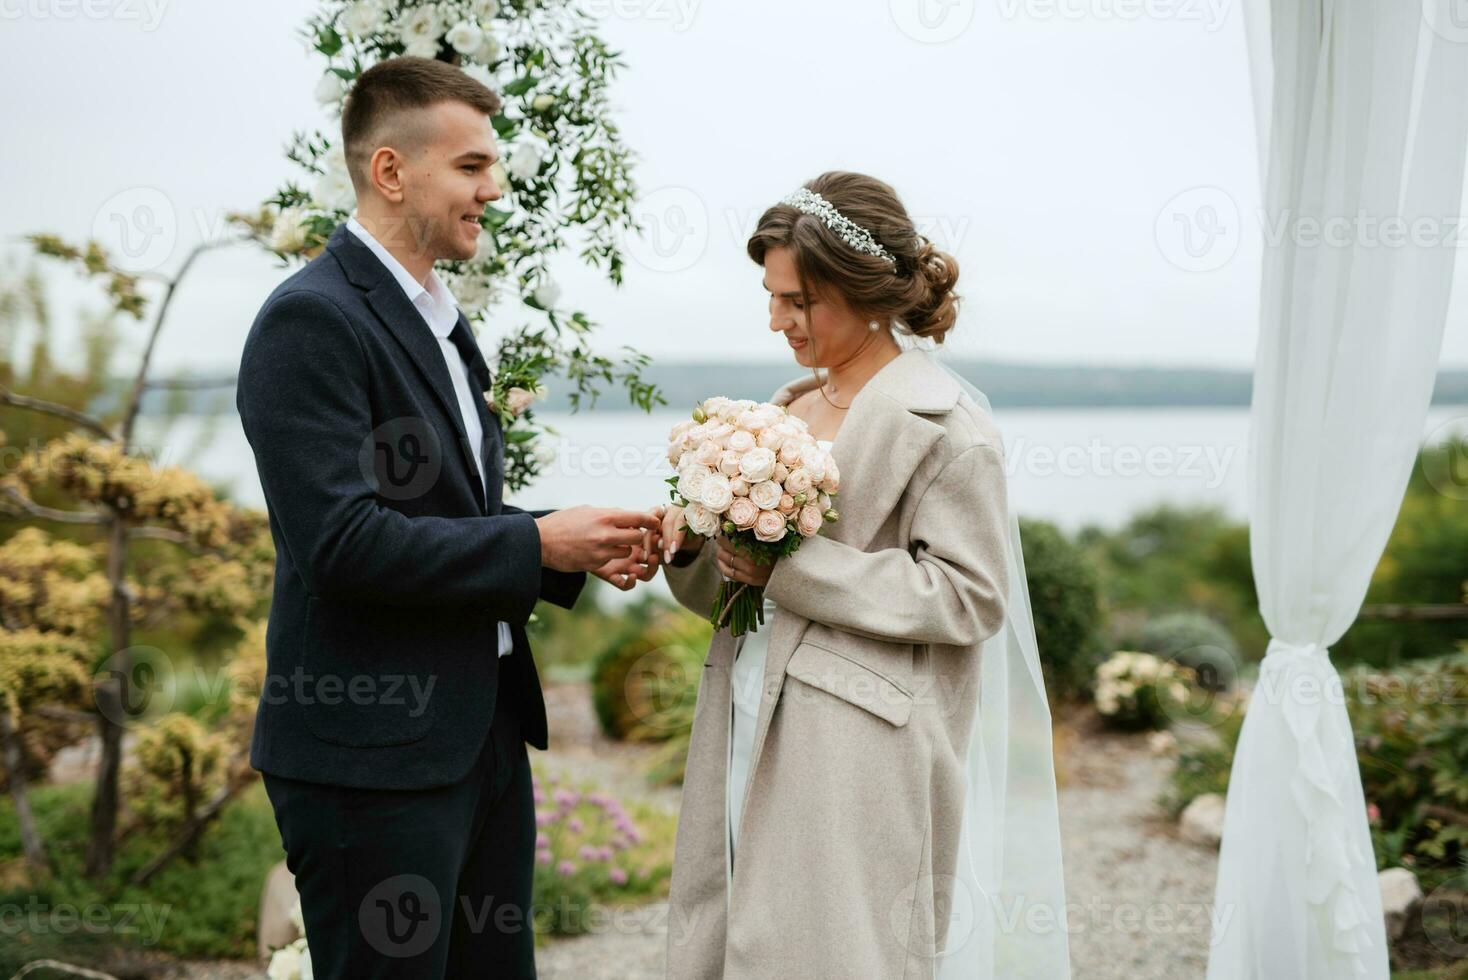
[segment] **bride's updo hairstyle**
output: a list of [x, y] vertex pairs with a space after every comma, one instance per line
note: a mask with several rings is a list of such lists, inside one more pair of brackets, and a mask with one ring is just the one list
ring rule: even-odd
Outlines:
[[842, 216], [868, 232], [893, 260], [855, 248], [818, 216], [784, 202], [766, 209], [747, 245], [747, 254], [763, 267], [768, 249], [789, 247], [808, 307], [811, 292], [828, 287], [838, 292], [860, 316], [892, 323], [895, 331], [941, 343], [956, 321], [960, 297], [953, 292], [959, 271], [957, 261], [920, 234], [892, 187], [868, 175], [832, 170], [803, 185], [822, 197]]

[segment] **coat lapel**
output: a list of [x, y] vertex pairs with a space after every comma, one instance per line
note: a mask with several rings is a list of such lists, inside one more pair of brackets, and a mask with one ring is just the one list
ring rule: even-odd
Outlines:
[[368, 304], [386, 328], [407, 353], [437, 399], [454, 430], [461, 460], [468, 469], [466, 476], [474, 487], [476, 500], [485, 506], [474, 458], [481, 450], [470, 446], [446, 363], [437, 341], [392, 275], [362, 242], [343, 225], [337, 228], [327, 246], [340, 261], [350, 281], [367, 292]]
[[[949, 413], [957, 403], [961, 389], [948, 372], [923, 350], [907, 350], [882, 368], [856, 395], [830, 451], [841, 473], [841, 492], [835, 503], [842, 518], [821, 533], [853, 548], [865, 550], [899, 502], [917, 468], [944, 435], [944, 427], [922, 416]], [[782, 609], [774, 620], [765, 667], [763, 696], [760, 703], [746, 789], [747, 802], [779, 692], [783, 689], [786, 667], [812, 621]], [[771, 400], [785, 406], [798, 395], [816, 386], [814, 377], [797, 380], [781, 389]]]

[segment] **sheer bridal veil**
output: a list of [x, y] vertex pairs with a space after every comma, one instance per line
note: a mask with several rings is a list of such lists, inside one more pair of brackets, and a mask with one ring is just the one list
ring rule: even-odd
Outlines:
[[[1067, 980], [1070, 976], [1066, 911], [1050, 713], [1041, 669], [1017, 520], [1011, 501], [1007, 562], [1010, 593], [1004, 627], [982, 644], [979, 706], [969, 748], [966, 802], [954, 881], [934, 883], [937, 915], [948, 917], [946, 948], [938, 954], [938, 980]], [[977, 405], [991, 412], [987, 396], [944, 365]]]

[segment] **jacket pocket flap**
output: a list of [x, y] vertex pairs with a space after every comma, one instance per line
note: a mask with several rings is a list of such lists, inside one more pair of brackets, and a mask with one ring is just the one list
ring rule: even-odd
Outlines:
[[897, 727], [908, 723], [912, 706], [912, 695], [876, 671], [839, 653], [804, 641], [793, 653], [786, 667], [786, 674], [869, 712]]

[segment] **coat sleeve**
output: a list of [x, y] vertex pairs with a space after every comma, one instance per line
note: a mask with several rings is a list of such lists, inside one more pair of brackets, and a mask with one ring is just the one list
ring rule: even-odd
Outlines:
[[539, 530], [530, 514], [461, 517], [408, 516], [380, 504], [358, 464], [359, 451], [373, 431], [367, 356], [345, 315], [327, 295], [301, 290], [278, 295], [261, 314], [244, 348], [236, 400], [271, 513], [291, 562], [311, 595], [405, 605], [480, 605], [498, 619], [521, 626], [528, 621], [542, 584]]
[[[573, 608], [582, 590], [587, 582], [587, 572], [564, 572], [542, 566], [540, 572], [540, 582], [539, 599], [567, 609]], [[533, 520], [555, 513], [553, 509], [532, 511], [528, 512], [511, 505], [503, 505], [501, 514], [528, 514]]]
[[966, 449], [951, 460], [925, 490], [911, 522], [912, 551], [895, 547], [869, 553], [820, 535], [804, 540], [798, 551], [777, 561], [766, 589], [766, 595], [782, 607], [821, 624], [879, 639], [904, 642], [973, 646], [997, 632], [1003, 625], [1009, 588], [1006, 555], [1009, 540], [1005, 474], [999, 450], [982, 443]]
[[717, 547], [706, 539], [699, 552], [689, 564], [681, 567], [671, 564], [663, 565], [669, 587], [678, 602], [704, 619], [710, 618], [714, 599], [723, 579], [713, 558]]

